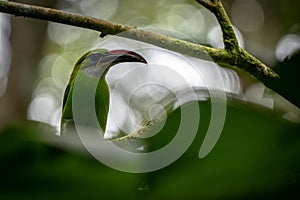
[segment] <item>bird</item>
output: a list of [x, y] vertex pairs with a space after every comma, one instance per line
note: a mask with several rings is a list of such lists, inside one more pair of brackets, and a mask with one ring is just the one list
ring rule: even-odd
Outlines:
[[[109, 87], [105, 77], [107, 73], [111, 67], [120, 63], [129, 62], [138, 62], [142, 63], [147, 64], [147, 61], [139, 54], [133, 51], [117, 49], [118, 50], [98, 49], [94, 49], [87, 52], [81, 56], [75, 64], [64, 93], [62, 110], [61, 123], [61, 128], [60, 133], [62, 137], [66, 132], [66, 127], [71, 124], [75, 125], [74, 124], [73, 111], [72, 106], [74, 85], [76, 80], [80, 80], [80, 82], [83, 86], [84, 90], [88, 90], [91, 88], [89, 84], [91, 81], [96, 80], [98, 81], [95, 94], [95, 109], [97, 117], [98, 122], [104, 134], [106, 129], [107, 119], [109, 108]], [[83, 95], [85, 94], [83, 90]]]

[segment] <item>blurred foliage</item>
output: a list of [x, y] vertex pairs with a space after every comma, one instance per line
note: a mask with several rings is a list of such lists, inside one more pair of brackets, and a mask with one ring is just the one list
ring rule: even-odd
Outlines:
[[[300, 126], [286, 121], [277, 117], [270, 111], [258, 106], [235, 101], [231, 101], [228, 107], [226, 121], [221, 137], [212, 152], [206, 158], [198, 159], [199, 150], [209, 123], [211, 108], [210, 101], [198, 103], [201, 113], [200, 128], [192, 145], [182, 157], [169, 166], [160, 170], [144, 174], [133, 174], [117, 171], [103, 165], [88, 155], [74, 152], [53, 143], [46, 142], [41, 135], [53, 134], [54, 130], [47, 125], [29, 122], [16, 123], [1, 130], [0, 137], [0, 160], [1, 164], [0, 199], [31, 199], [35, 198], [52, 199], [63, 199], [67, 198], [78, 199], [88, 198], [93, 199], [105, 198], [156, 199], [286, 199], [296, 199], [300, 197], [298, 190], [300, 183]], [[180, 122], [180, 110], [176, 110], [168, 119], [166, 127], [170, 127]], [[162, 132], [161, 137], [170, 137]], [[163, 130], [168, 133], [170, 128]], [[151, 144], [156, 145], [153, 140]]]

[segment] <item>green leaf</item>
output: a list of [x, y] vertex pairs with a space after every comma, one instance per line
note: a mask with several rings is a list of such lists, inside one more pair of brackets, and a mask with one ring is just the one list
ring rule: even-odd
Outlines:
[[[287, 196], [298, 195], [297, 189], [300, 184], [300, 125], [284, 120], [275, 112], [259, 106], [240, 102], [231, 99], [227, 108], [225, 124], [220, 137], [217, 143], [209, 154], [203, 158], [199, 158], [199, 151], [211, 122], [211, 112], [212, 106], [211, 101], [201, 102], [195, 102], [199, 107], [201, 114], [197, 135], [192, 144], [184, 154], [177, 160], [169, 166], [157, 171], [146, 174], [146, 182], [150, 188], [151, 198], [159, 198], [184, 199], [186, 196], [194, 199], [230, 199], [235, 198], [240, 199], [251, 198], [249, 199], [280, 198], [285, 198]], [[182, 112], [194, 110], [193, 102], [188, 104], [170, 113], [162, 129], [154, 136], [143, 140], [147, 147], [148, 152], [159, 150], [169, 144], [175, 137], [182, 121]], [[154, 125], [150, 125], [147, 130], [155, 130], [155, 126], [161, 126], [158, 124]], [[186, 136], [189, 137], [190, 132], [186, 132]], [[169, 156], [173, 156], [171, 151]], [[146, 135], [150, 133], [144, 133]]]
[[[217, 143], [211, 152], [204, 159], [199, 159], [199, 150], [201, 146], [210, 122], [211, 110], [211, 101], [196, 102], [201, 112], [199, 126], [196, 137], [186, 152], [177, 160], [169, 166], [157, 171], [143, 174], [134, 174], [121, 172], [108, 167], [89, 155], [70, 151], [61, 139], [57, 138], [56, 142], [40, 139], [39, 135], [55, 137], [50, 126], [43, 128], [39, 125], [30, 125], [22, 123], [12, 125], [0, 130], [0, 186], [0, 199], [32, 199], [36, 198], [51, 199], [81, 199], [87, 196], [91, 198], [114, 198], [121, 199], [125, 197], [132, 199], [240, 199], [299, 199], [300, 169], [300, 126], [284, 120], [272, 111], [258, 106], [232, 101], [228, 103], [224, 128]], [[148, 151], [161, 148], [172, 139], [180, 124], [181, 113], [195, 106], [187, 103], [187, 105], [170, 113], [162, 130], [154, 137], [148, 139]], [[130, 138], [127, 142], [131, 142]]]
[[131, 199], [135, 199], [138, 188], [142, 181], [138, 175], [119, 172], [103, 165], [96, 160], [92, 158], [87, 154], [83, 154], [69, 150], [59, 137], [54, 135], [54, 128], [41, 124], [29, 122], [17, 122], [0, 130], [0, 187], [0, 199], [44, 199], [48, 200], [59, 199], [84, 199], [88, 197], [92, 199], [107, 199], [111, 198], [118, 199], [125, 196]]

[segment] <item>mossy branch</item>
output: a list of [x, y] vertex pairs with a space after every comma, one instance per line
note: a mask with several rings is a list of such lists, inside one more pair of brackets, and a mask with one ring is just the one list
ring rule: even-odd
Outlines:
[[225, 48], [225, 50], [231, 51], [234, 50], [239, 50], [239, 46], [238, 41], [234, 32], [234, 30], [231, 23], [229, 18], [220, 0], [196, 0], [196, 1], [209, 10], [215, 15], [217, 19], [219, 24], [220, 24], [223, 35], [223, 40]]
[[245, 70], [258, 79], [264, 83], [266, 81], [265, 77], [279, 78], [279, 76], [263, 63], [256, 58], [240, 47], [231, 22], [222, 4], [221, 0], [195, 0], [200, 4], [206, 8], [210, 11], [215, 15], [220, 26], [222, 31], [223, 37], [224, 49], [227, 53], [231, 55], [230, 57], [234, 60], [236, 60], [236, 62], [230, 65], [239, 67]]
[[213, 59], [216, 63], [233, 66], [244, 69], [256, 78], [264, 83], [269, 80], [278, 78], [278, 75], [271, 69], [239, 46], [231, 24], [229, 18], [226, 13], [220, 0], [195, 0], [212, 12], [216, 17], [222, 29], [225, 48], [224, 49], [214, 48], [177, 39], [161, 34], [148, 31], [134, 27], [115, 23], [103, 20], [72, 13], [48, 8], [12, 2], [0, 1], [0, 12], [11, 14], [16, 16], [20, 16], [34, 18], [89, 29], [101, 32], [101, 37], [108, 35], [114, 35], [119, 34], [119, 36], [128, 38], [148, 43], [170, 50], [180, 53], [199, 58], [204, 58]]

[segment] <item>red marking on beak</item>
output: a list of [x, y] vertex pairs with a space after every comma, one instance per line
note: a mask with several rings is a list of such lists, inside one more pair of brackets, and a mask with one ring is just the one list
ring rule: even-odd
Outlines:
[[111, 55], [127, 56], [130, 57], [135, 58], [137, 61], [147, 64], [147, 61], [139, 54], [132, 51], [124, 50], [112, 50], [108, 52]]

